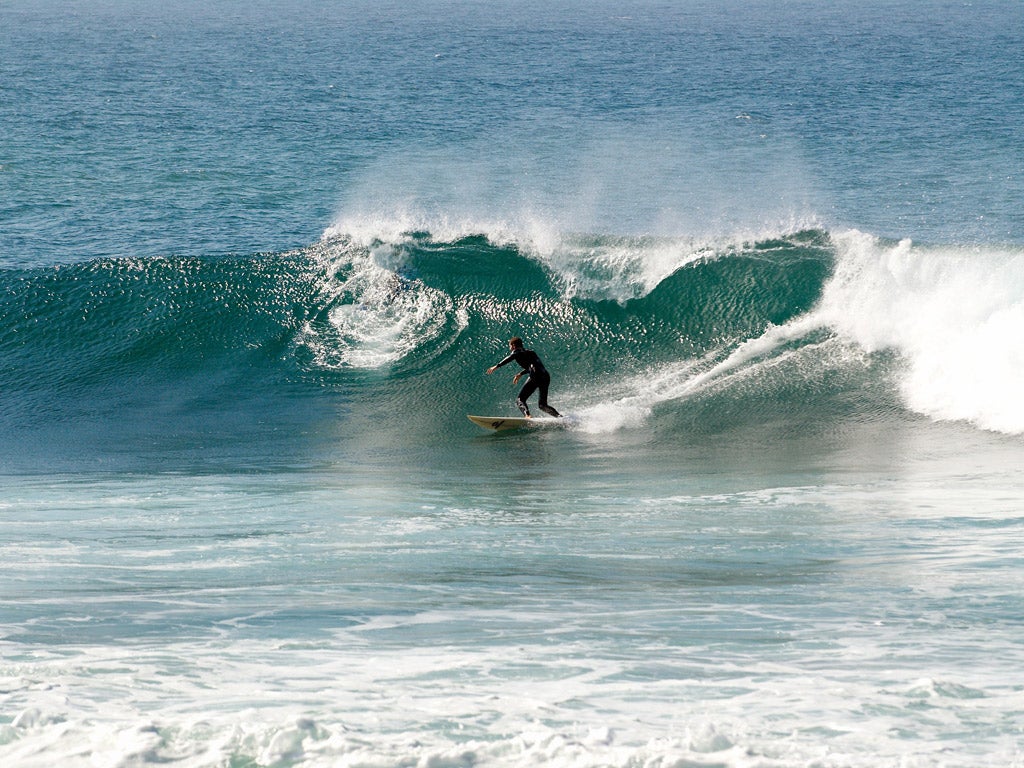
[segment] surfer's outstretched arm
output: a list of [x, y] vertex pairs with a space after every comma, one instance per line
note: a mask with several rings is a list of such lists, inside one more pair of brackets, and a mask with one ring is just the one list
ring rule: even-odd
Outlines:
[[501, 361], [495, 365], [487, 369], [485, 373], [489, 375], [499, 368], [507, 364], [515, 359], [515, 354], [510, 354]]

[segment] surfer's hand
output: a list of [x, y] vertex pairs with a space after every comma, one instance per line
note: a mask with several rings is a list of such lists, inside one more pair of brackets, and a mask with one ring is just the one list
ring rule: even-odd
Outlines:
[[494, 372], [495, 368], [496, 367], [491, 367], [487, 369], [485, 373], [488, 375], [492, 374]]
[[518, 384], [519, 381], [522, 375], [522, 373], [516, 373], [513, 379], [513, 384]]

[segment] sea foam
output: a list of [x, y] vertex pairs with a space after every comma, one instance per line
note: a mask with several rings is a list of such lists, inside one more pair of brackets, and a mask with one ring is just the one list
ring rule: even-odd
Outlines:
[[906, 240], [891, 244], [861, 232], [851, 231], [834, 236], [838, 247], [835, 274], [826, 285], [816, 313], [822, 322], [870, 352], [888, 348], [897, 352], [905, 362], [897, 382], [906, 405], [913, 410], [938, 420], [963, 420], [988, 430], [1014, 434], [1024, 433], [1024, 405], [1019, 396], [1024, 387], [1024, 252], [1010, 247], [963, 248], [918, 246]]

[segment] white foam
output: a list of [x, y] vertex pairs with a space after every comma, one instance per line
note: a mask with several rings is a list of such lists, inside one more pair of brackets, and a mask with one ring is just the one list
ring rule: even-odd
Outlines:
[[[846, 647], [831, 646], [818, 655], [806, 648], [795, 663], [783, 645], [776, 654], [730, 654], [726, 646], [659, 648], [657, 663], [645, 659], [652, 649], [608, 649], [604, 643], [550, 642], [528, 633], [493, 648], [458, 645], [403, 647], [348, 644], [348, 633], [315, 648], [275, 647], [271, 642], [232, 642], [230, 646], [174, 644], [161, 648], [103, 649], [67, 648], [20, 670], [21, 683], [6, 690], [10, 706], [22, 709], [0, 732], [0, 761], [21, 768], [169, 763], [197, 768], [229, 764], [320, 766], [389, 765], [458, 766], [552, 766], [719, 765], [737, 768], [818, 764], [860, 766], [884, 764], [969, 765], [977, 748], [987, 749], [988, 764], [1013, 765], [1013, 739], [988, 738], [968, 744], [952, 736], [1014, 709], [1014, 694], [994, 663], [961, 675], [934, 676], [941, 666], [922, 662], [927, 653], [905, 659], [908, 669], [870, 669], [876, 658], [886, 664], [903, 628], [845, 626]], [[505, 626], [543, 627], [552, 617], [542, 614], [500, 617]], [[677, 608], [670, 612], [674, 622], [700, 621], [698, 616]], [[673, 671], [673, 675], [644, 674], [649, 662]], [[906, 706], [928, 697], [928, 711]], [[710, 652], [717, 660], [711, 668], [702, 659]], [[703, 606], [728, 613], [734, 606]], [[771, 624], [773, 616], [754, 618]]]
[[484, 235], [495, 244], [511, 244], [530, 241], [534, 238], [543, 243], [550, 235], [537, 220], [523, 220], [512, 222], [499, 217], [468, 215], [457, 216], [432, 209], [416, 207], [410, 203], [381, 209], [367, 209], [360, 206], [341, 215], [322, 233], [321, 240], [327, 242], [343, 238], [357, 246], [372, 248], [381, 244], [400, 245], [408, 241], [413, 233], [427, 234], [434, 242], [453, 242], [467, 237]]
[[967, 421], [985, 429], [1014, 434], [1024, 433], [1024, 323], [1024, 251], [1012, 248], [940, 248], [915, 246], [909, 241], [891, 244], [853, 230], [836, 236], [838, 255], [836, 273], [825, 287], [816, 315], [824, 323], [870, 352], [891, 348], [906, 362], [898, 384], [905, 402], [913, 410], [936, 419]]

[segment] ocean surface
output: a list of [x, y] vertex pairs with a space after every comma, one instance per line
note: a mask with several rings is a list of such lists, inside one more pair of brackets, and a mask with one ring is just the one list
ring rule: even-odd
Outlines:
[[[318, 768], [716, 768], [1022, 768], [1024, 747], [1024, 5], [1018, 0], [524, 0], [214, 0], [2, 0], [0, 19], [0, 764], [6, 768]], [[552, 374], [551, 403], [566, 415], [560, 426], [493, 435], [468, 422], [466, 414], [515, 415], [514, 365], [485, 376], [516, 334], [540, 354]]]

